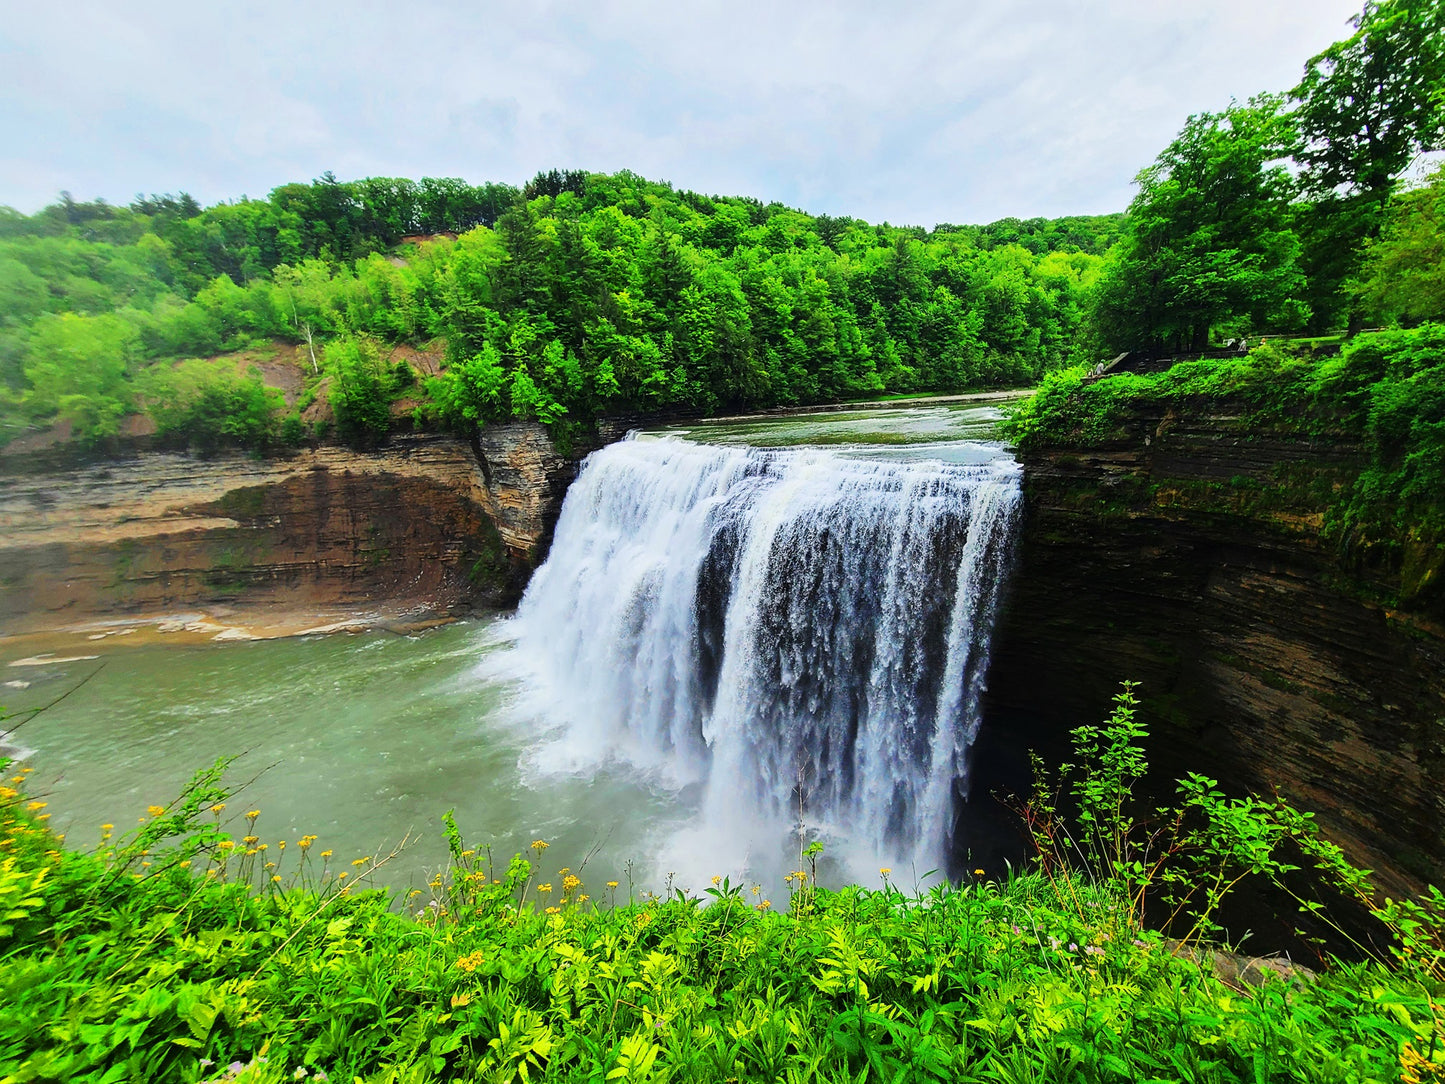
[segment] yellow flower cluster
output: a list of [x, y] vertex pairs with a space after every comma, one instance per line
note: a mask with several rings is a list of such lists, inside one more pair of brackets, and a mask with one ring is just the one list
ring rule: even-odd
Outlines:
[[574, 875], [569, 874], [563, 878], [562, 883], [564, 893], [571, 893], [581, 886], [580, 878]]
[[482, 952], [479, 950], [459, 958], [454, 965], [458, 969], [468, 973], [473, 973], [484, 961], [484, 957]]

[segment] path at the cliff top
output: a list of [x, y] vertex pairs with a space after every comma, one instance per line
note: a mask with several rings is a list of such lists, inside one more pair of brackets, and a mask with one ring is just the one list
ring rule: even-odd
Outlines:
[[[123, 637], [48, 644], [38, 660], [34, 643], [0, 641], [0, 704], [14, 713], [66, 696], [21, 726], [9, 740], [35, 770], [32, 788], [70, 844], [85, 848], [98, 840], [102, 823], [127, 832], [151, 805], [169, 803], [194, 771], [223, 756], [237, 756], [229, 778], [244, 785], [222, 815], [238, 838], [245, 833], [247, 810], [262, 810], [255, 834], [272, 847], [314, 833], [314, 852], [333, 850], [333, 869], [348, 869], [351, 858], [386, 853], [409, 832], [416, 840], [377, 876], [397, 889], [424, 882], [446, 859], [441, 817], [452, 808], [469, 844], [492, 847], [501, 862], [539, 838], [550, 843], [542, 873], [570, 866], [595, 891], [608, 879], [626, 882], [628, 865], [647, 888], [664, 888], [668, 846], [700, 812], [698, 788], [677, 788], [619, 763], [561, 766], [548, 760], [547, 723], [515, 710], [528, 691], [514, 664], [512, 618], [478, 618], [408, 636], [385, 631], [204, 644], [127, 643]], [[663, 432], [690, 440], [769, 447], [795, 444], [841, 445], [850, 456], [975, 460], [999, 416], [998, 403], [965, 402], [680, 426]]]

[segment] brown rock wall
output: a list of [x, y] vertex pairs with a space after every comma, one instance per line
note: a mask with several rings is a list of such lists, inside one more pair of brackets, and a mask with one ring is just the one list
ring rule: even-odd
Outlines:
[[[1064, 449], [1025, 459], [1026, 508], [1013, 581], [995, 636], [983, 732], [976, 750], [977, 777], [1022, 793], [1028, 747], [1060, 753], [1071, 726], [1103, 719], [1121, 678], [1140, 681], [1158, 787], [1190, 770], [1212, 775], [1234, 791], [1275, 792], [1315, 814], [1322, 829], [1396, 893], [1445, 874], [1445, 799], [1438, 781], [1445, 764], [1445, 633], [1425, 614], [1403, 614], [1380, 603], [1390, 585], [1368, 566], [1345, 563], [1320, 535], [1326, 496], [1357, 457], [1351, 446], [1248, 431], [1232, 415], [1140, 418], [1129, 438], [1105, 450]], [[980, 819], [992, 817], [990, 798], [977, 792], [969, 802]]]
[[330, 445], [282, 458], [258, 459], [237, 455], [201, 459], [172, 453], [149, 453], [52, 470], [6, 474], [0, 486], [0, 631], [13, 634], [120, 616], [220, 606], [242, 609], [347, 609], [399, 602], [442, 613], [460, 606], [510, 604], [520, 589], [519, 574], [489, 516], [496, 500], [468, 443], [445, 436], [399, 437], [377, 453], [358, 453]]

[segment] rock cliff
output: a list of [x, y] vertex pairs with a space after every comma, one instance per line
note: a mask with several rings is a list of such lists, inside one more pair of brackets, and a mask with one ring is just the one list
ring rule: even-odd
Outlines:
[[366, 454], [330, 445], [265, 460], [235, 454], [203, 458], [171, 453], [138, 452], [93, 463], [7, 456], [0, 488], [0, 630], [11, 635], [108, 619], [193, 611], [245, 615], [388, 610], [426, 614], [515, 603], [537, 556], [544, 548], [576, 459], [557, 452], [540, 426], [521, 423], [489, 429], [476, 444], [438, 435], [396, 437], [382, 450]]
[[1445, 800], [1437, 781], [1445, 760], [1445, 632], [1429, 613], [1392, 608], [1389, 599], [1400, 597], [1398, 564], [1343, 554], [1321, 536], [1330, 496], [1360, 460], [1349, 445], [1249, 430], [1238, 413], [1215, 403], [1134, 418], [1112, 444], [1088, 449], [1060, 449], [1025, 457], [1026, 508], [1012, 585], [996, 631], [983, 729], [975, 753], [976, 778], [989, 782], [971, 795], [969, 815], [980, 825], [997, 819], [987, 787], [1025, 792], [1027, 748], [1061, 751], [1071, 726], [1102, 720], [1121, 679], [1139, 680], [1159, 785], [1192, 769], [1218, 778], [1231, 790], [1279, 794], [1315, 814], [1322, 829], [1397, 894], [1445, 873]]

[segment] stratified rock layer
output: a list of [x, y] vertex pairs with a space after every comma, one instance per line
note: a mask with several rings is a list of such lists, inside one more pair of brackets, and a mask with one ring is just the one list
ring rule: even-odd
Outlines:
[[444, 436], [397, 437], [379, 452], [361, 453], [331, 445], [266, 460], [237, 455], [203, 458], [147, 451], [100, 462], [62, 464], [8, 463], [0, 494], [0, 629], [9, 634], [57, 628], [115, 616], [135, 616], [219, 606], [232, 610], [346, 610], [400, 604], [436, 614], [473, 606], [500, 606], [515, 603], [548, 525], [546, 502], [537, 496], [569, 475], [571, 461], [552, 452], [541, 427], [516, 424], [488, 435], [494, 462], [506, 464], [489, 478], [468, 442]]
[[976, 787], [968, 815], [981, 825], [997, 816], [989, 788], [1027, 792], [1026, 749], [1062, 753], [1070, 727], [1104, 719], [1120, 679], [1139, 680], [1158, 788], [1191, 769], [1216, 777], [1230, 790], [1278, 794], [1315, 814], [1322, 829], [1393, 892], [1417, 888], [1445, 873], [1445, 804], [1438, 778], [1445, 763], [1445, 634], [1429, 612], [1392, 609], [1400, 574], [1344, 559], [1320, 534], [1331, 492], [1359, 465], [1359, 450], [1339, 443], [1256, 432], [1217, 406], [1136, 419], [1103, 450], [1062, 449], [1026, 457], [1025, 512], [1013, 582], [996, 633], [983, 732], [976, 750]]

